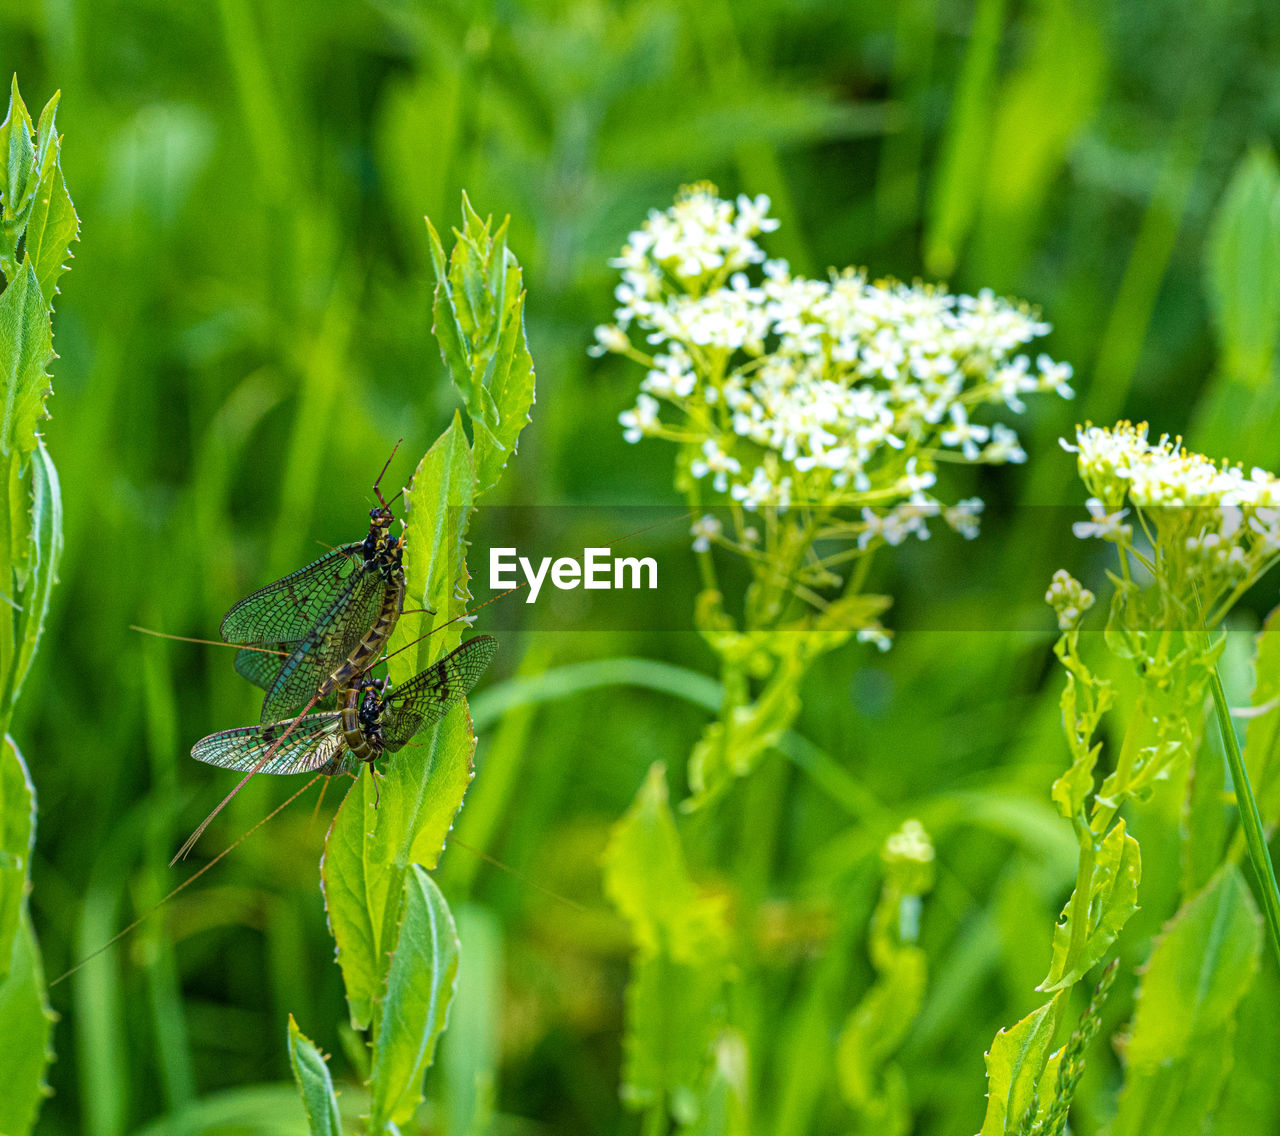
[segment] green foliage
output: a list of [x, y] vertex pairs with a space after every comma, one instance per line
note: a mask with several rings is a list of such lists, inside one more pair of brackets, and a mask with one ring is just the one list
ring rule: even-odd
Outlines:
[[1254, 715], [1247, 727], [1244, 757], [1250, 781], [1257, 789], [1259, 810], [1266, 825], [1273, 826], [1280, 817], [1280, 712], [1280, 659], [1280, 608], [1269, 614], [1256, 640], [1255, 670], [1256, 678], [1251, 703]]
[[730, 944], [722, 900], [702, 893], [689, 873], [669, 802], [664, 766], [653, 765], [631, 808], [613, 828], [603, 859], [605, 891], [629, 924], [636, 951], [626, 999], [627, 1017], [622, 1093], [627, 1104], [659, 1116], [668, 1112], [684, 1125], [698, 1121], [702, 1091], [712, 1068], [713, 1048], [721, 1027]]
[[25, 1133], [33, 1130], [40, 1106], [50, 1091], [44, 1080], [47, 1068], [53, 1057], [51, 1042], [55, 1017], [48, 1005], [39, 947], [29, 915], [24, 909], [8, 950], [7, 973], [0, 985], [0, 1019], [5, 1031], [6, 1062], [0, 1076], [0, 1132]]
[[[672, 504], [669, 453], [624, 445], [616, 426], [642, 374], [582, 353], [612, 306], [610, 258], [643, 214], [695, 178], [774, 199], [779, 254], [814, 279], [833, 263], [1027, 297], [1056, 324], [1044, 350], [1075, 365], [1078, 400], [1029, 407], [1025, 465], [1001, 471], [949, 469], [959, 491], [988, 497], [984, 538], [968, 544], [942, 532], [867, 573], [867, 594], [893, 595], [896, 642], [886, 655], [852, 642], [821, 656], [797, 687], [798, 712], [776, 746], [679, 827], [688, 872], [731, 912], [736, 970], [692, 1133], [842, 1136], [852, 1125], [836, 1067], [835, 1038], [879, 980], [866, 946], [882, 877], [878, 849], [906, 817], [920, 817], [938, 846], [938, 880], [919, 933], [929, 973], [919, 1014], [889, 1062], [903, 1070], [918, 1136], [976, 1132], [982, 1119], [980, 1057], [997, 1029], [1030, 1011], [1081, 846], [1046, 790], [1080, 755], [1064, 745], [1044, 583], [1063, 564], [1103, 594], [1103, 565], [1070, 531], [1083, 497], [1056, 442], [1076, 421], [1145, 418], [1210, 454], [1277, 468], [1277, 383], [1246, 387], [1224, 367], [1210, 232], [1257, 140], [1278, 137], [1274, 20], [1268, 3], [1111, 5], [935, 0], [850, 5], [629, 3], [293, 5], [37, 4], [0, 0], [0, 38], [27, 91], [65, 91], [57, 112], [67, 178], [93, 231], [58, 287], [54, 418], [41, 424], [66, 492], [61, 577], [10, 728], [29, 758], [42, 803], [31, 912], [48, 967], [61, 972], [179, 882], [167, 857], [209, 802], [210, 776], [184, 757], [195, 737], [254, 717], [254, 701], [214, 648], [140, 639], [129, 624], [208, 639], [239, 594], [354, 535], [373, 473], [402, 436], [392, 486], [450, 423], [458, 396], [428, 339], [433, 275], [425, 211], [441, 226], [465, 187], [482, 215], [507, 216], [528, 294], [523, 317], [544, 383], [538, 421], [486, 503]], [[451, 845], [434, 876], [452, 905], [482, 912], [504, 944], [490, 1010], [492, 1130], [607, 1135], [637, 1124], [617, 1098], [629, 936], [599, 888], [599, 851], [655, 759], [670, 769], [672, 804], [687, 798], [686, 758], [727, 697], [704, 639], [666, 629], [703, 586], [678, 525], [660, 531], [661, 603], [619, 620], [599, 604], [582, 624], [558, 605], [505, 600], [478, 614], [503, 647], [477, 712], [477, 771], [454, 831], [519, 877]], [[296, 804], [94, 964], [50, 992], [62, 1019], [39, 1128], [48, 1135], [303, 1130], [282, 1028], [291, 1010], [328, 1053], [347, 1132], [366, 1127], [370, 1049], [352, 1032], [312, 869], [339, 784], [312, 823], [310, 802]], [[1186, 754], [1120, 812], [1143, 851], [1140, 907], [1110, 949], [1122, 966], [1070, 1110], [1073, 1136], [1098, 1136], [1114, 1115], [1122, 1037], [1151, 935], [1242, 845], [1213, 732], [1194, 757], [1204, 795], [1186, 812]], [[1214, 1124], [1220, 1133], [1275, 1130], [1276, 982], [1265, 965], [1238, 1009], [1240, 1038]], [[1081, 653], [1118, 705], [1089, 736], [1095, 786], [1116, 766], [1137, 682], [1086, 626]], [[1250, 643], [1276, 593], [1267, 579], [1232, 610], [1221, 671], [1232, 707], [1248, 702]], [[1247, 728], [1249, 769], [1270, 824], [1280, 813], [1265, 656]], [[416, 1127], [471, 1136], [443, 1075], [462, 1020], [455, 1000]], [[211, 832], [211, 852], [258, 820], [293, 787], [256, 777]], [[524, 512], [507, 543], [538, 545], [537, 514]], [[1210, 837], [1184, 883], [1184, 830]], [[725, 574], [724, 606], [737, 613], [746, 575]], [[617, 529], [583, 535], [586, 544], [640, 527], [619, 510]], [[462, 985], [475, 958], [460, 916]], [[489, 533], [471, 524], [473, 572]], [[1091, 797], [1080, 769], [1067, 800]], [[399, 754], [412, 769], [438, 748]], [[1247, 287], [1224, 280], [1246, 312]], [[1043, 1077], [1037, 1115], [1055, 1093]]]
[[0, 1131], [17, 1135], [32, 1130], [42, 1098], [50, 1092], [43, 1080], [51, 1058], [52, 1014], [47, 1005], [41, 957], [27, 907], [36, 824], [36, 789], [8, 729], [17, 699], [43, 633], [62, 548], [61, 499], [57, 474], [37, 430], [51, 388], [47, 368], [53, 357], [51, 303], [79, 224], [60, 171], [60, 140], [54, 124], [58, 96], [54, 95], [34, 127], [19, 92], [15, 75], [6, 119], [0, 126], [0, 152], [5, 166], [0, 188], [0, 271], [5, 279], [0, 306], [0, 483], [6, 488], [0, 546], [0, 726], [4, 741], [0, 754], [0, 1030], [4, 1030], [6, 1057], [0, 1077]]
[[404, 872], [404, 893], [399, 904], [400, 915], [386, 980], [385, 994], [380, 998], [374, 1028], [374, 1054], [370, 1082], [371, 1102], [370, 1131], [387, 1131], [410, 1120], [421, 1100], [424, 1071], [431, 1065], [456, 984], [459, 961], [459, 941], [453, 919], [442, 894], [422, 867], [414, 863]]
[[311, 1136], [342, 1136], [342, 1125], [338, 1104], [326, 1059], [317, 1047], [299, 1029], [292, 1015], [289, 1015], [288, 1044], [290, 1060], [297, 1085], [303, 1101]]
[[1262, 944], [1262, 922], [1239, 871], [1229, 863], [1168, 922], [1153, 951], [1143, 977], [1131, 1032], [1125, 1048], [1126, 1077], [1113, 1132], [1117, 1136], [1151, 1132], [1190, 1133], [1201, 1131], [1202, 1118], [1212, 1113], [1232, 1064], [1236, 1008], [1256, 975]]
[[1061, 1013], [1064, 995], [1060, 992], [1015, 1024], [997, 1034], [985, 1058], [988, 1083], [987, 1108], [980, 1136], [1003, 1136], [1007, 1133], [1019, 1133], [1028, 1117], [1033, 1116], [1044, 1089], [1053, 1087], [1057, 1074], [1056, 1063], [1050, 1063], [1050, 1051]]
[[[1103, 838], [1096, 851], [1087, 899], [1081, 904], [1073, 894], [1054, 929], [1052, 960], [1048, 976], [1038, 988], [1048, 993], [1073, 986], [1103, 958], [1128, 920], [1138, 909], [1137, 896], [1141, 873], [1141, 857], [1137, 841], [1125, 831], [1125, 823], [1122, 819]], [[1077, 925], [1078, 918], [1083, 920], [1082, 927]]]
[[49, 1092], [44, 1080], [46, 1068], [53, 1056], [50, 1046], [54, 1016], [49, 1010], [39, 949], [27, 908], [27, 893], [30, 887], [31, 858], [35, 843], [36, 811], [35, 791], [27, 767], [11, 738], [6, 737], [0, 751], [0, 1028], [4, 1030], [6, 1059], [0, 1067], [0, 1132], [19, 1134], [32, 1131], [41, 1101]]
[[30, 861], [34, 845], [36, 816], [35, 791], [26, 767], [11, 739], [7, 739], [0, 753], [0, 979], [7, 973], [7, 949], [17, 931], [19, 916], [23, 908], [30, 877]]
[[906, 1071], [892, 1060], [918, 1016], [924, 1002], [928, 962], [926, 953], [918, 944], [921, 895], [932, 889], [934, 878], [934, 851], [918, 822], [908, 821], [902, 830], [890, 837], [882, 854], [885, 864], [885, 879], [869, 933], [869, 949], [877, 979], [858, 1006], [850, 1012], [837, 1042], [837, 1074], [844, 1099], [856, 1116], [856, 1131], [894, 1136], [910, 1131], [912, 1121]]
[[1280, 329], [1280, 213], [1280, 168], [1270, 148], [1255, 147], [1238, 167], [1217, 210], [1207, 249], [1208, 293], [1223, 351], [1223, 365], [1230, 377], [1256, 389], [1271, 377]]
[[[411, 1118], [421, 1101], [423, 1078], [432, 1061], [456, 983], [459, 951], [457, 931], [443, 895], [426, 872], [436, 864], [472, 776], [475, 739], [465, 706], [459, 706], [390, 762], [384, 774], [359, 777], [341, 803], [327, 836], [320, 875], [353, 1027], [372, 1033], [370, 1131], [388, 1133]], [[406, 596], [412, 613], [399, 620], [391, 645], [392, 652], [405, 647], [391, 670], [403, 679], [459, 645], [469, 593], [465, 538], [476, 498], [491, 483], [477, 484], [477, 470], [494, 459], [491, 441], [478, 417], [491, 384], [477, 379], [468, 408], [476, 441], [468, 445], [459, 414], [422, 459], [406, 492]], [[516, 345], [524, 361], [522, 387], [501, 371], [497, 406], [525, 422], [533, 399], [533, 374], [520, 320], [519, 267], [504, 245], [505, 226], [484, 251], [491, 256], [497, 244], [502, 283], [514, 285], [510, 294], [483, 292], [493, 285], [492, 264], [478, 253], [487, 233], [464, 200], [469, 229], [454, 254], [449, 284], [469, 299], [468, 336], [476, 338], [478, 295], [487, 294], [493, 305], [482, 318], [503, 320], [508, 369]], [[506, 458], [489, 471], [495, 480]], [[512, 452], [518, 428], [508, 434]]]
[[464, 223], [448, 260], [436, 229], [427, 221], [436, 280], [433, 327], [448, 371], [466, 406], [472, 425], [477, 494], [492, 489], [516, 448], [520, 433], [528, 422], [534, 396], [535, 375], [524, 331], [524, 296], [521, 268], [507, 247], [508, 219], [491, 234], [491, 219], [482, 221], [463, 194]]

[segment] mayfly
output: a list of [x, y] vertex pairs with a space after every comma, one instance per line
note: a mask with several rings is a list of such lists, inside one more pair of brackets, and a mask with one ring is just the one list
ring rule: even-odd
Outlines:
[[[257, 590], [233, 606], [222, 620], [221, 635], [227, 642], [247, 645], [238, 652], [235, 664], [238, 673], [267, 690], [259, 722], [279, 728], [259, 764], [265, 768], [279, 747], [306, 719], [311, 708], [331, 694], [345, 689], [374, 664], [390, 637], [403, 608], [406, 586], [403, 564], [404, 536], [392, 538], [390, 531], [394, 516], [379, 487], [395, 453], [394, 448], [373, 486], [379, 505], [370, 511], [370, 530], [363, 541], [338, 546], [305, 567]], [[175, 855], [171, 864], [186, 856], [212, 820], [260, 768], [247, 768], [241, 782], [208, 814]], [[292, 720], [285, 720], [290, 711], [305, 703]], [[282, 659], [268, 652], [279, 651]]]
[[191, 750], [194, 759], [229, 770], [281, 774], [314, 772], [332, 776], [342, 773], [357, 773], [363, 764], [371, 768], [384, 752], [397, 752], [422, 730], [438, 722], [474, 685], [497, 651], [497, 640], [485, 634], [473, 638], [387, 694], [386, 683], [367, 679], [347, 687], [340, 696], [340, 709], [309, 713], [297, 720], [224, 730], [201, 739]]
[[[266, 690], [260, 720], [265, 723], [283, 719], [289, 711], [311, 700], [312, 705], [368, 669], [381, 653], [403, 609], [405, 582], [403, 563], [404, 537], [392, 538], [390, 531], [394, 517], [379, 488], [390, 462], [389, 458], [373, 487], [379, 505], [370, 511], [370, 529], [364, 540], [337, 547], [301, 569], [263, 587], [236, 603], [226, 614], [220, 627], [223, 640], [250, 646], [238, 652], [235, 664], [238, 673]], [[260, 649], [267, 648], [284, 653], [283, 660]]]

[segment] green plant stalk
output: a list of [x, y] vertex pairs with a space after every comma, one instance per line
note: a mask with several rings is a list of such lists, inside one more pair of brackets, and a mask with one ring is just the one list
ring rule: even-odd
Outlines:
[[1262, 903], [1273, 948], [1280, 962], [1280, 891], [1265, 839], [1260, 815], [1231, 719], [1228, 704], [1217, 666], [1212, 671], [1210, 684], [1223, 743], [1236, 792], [1236, 801], [1250, 858], [1258, 880]]

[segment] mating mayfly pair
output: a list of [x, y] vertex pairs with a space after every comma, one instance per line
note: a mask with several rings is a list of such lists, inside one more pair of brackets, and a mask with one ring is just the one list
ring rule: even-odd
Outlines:
[[[406, 586], [403, 565], [404, 536], [390, 537], [393, 515], [379, 488], [391, 458], [373, 485], [379, 504], [372, 510], [366, 539], [337, 547], [305, 567], [252, 593], [229, 610], [220, 629], [225, 641], [242, 645], [235, 662], [237, 672], [266, 691], [259, 725], [226, 730], [199, 740], [191, 756], [205, 763], [245, 773], [245, 777], [204, 820], [174, 858], [186, 856], [210, 822], [254, 773], [353, 773], [407, 744], [416, 733], [438, 722], [470, 690], [495, 654], [497, 643], [491, 636], [478, 635], [389, 693], [386, 682], [369, 679], [403, 610]], [[336, 705], [312, 713], [313, 707], [334, 695]]]

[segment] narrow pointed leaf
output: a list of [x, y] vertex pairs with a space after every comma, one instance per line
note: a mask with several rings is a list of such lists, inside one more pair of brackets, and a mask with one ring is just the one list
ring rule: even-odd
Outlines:
[[56, 145], [53, 159], [41, 177], [27, 222], [25, 247], [27, 259], [33, 266], [45, 306], [51, 307], [58, 279], [66, 269], [72, 243], [78, 239], [79, 220], [66, 187], [60, 164], [56, 161]]
[[1254, 148], [1240, 163], [1216, 211], [1208, 243], [1208, 271], [1209, 297], [1228, 372], [1235, 378], [1256, 387], [1269, 379], [1280, 332], [1280, 168], [1270, 146]]
[[688, 871], [667, 794], [664, 769], [660, 764], [652, 767], [632, 806], [613, 829], [603, 859], [605, 892], [630, 924], [636, 948], [626, 999], [626, 1030], [624, 1038], [623, 1097], [632, 1107], [645, 1108], [663, 1099], [681, 1124], [697, 1120], [699, 1096], [710, 1072], [714, 1043], [721, 1026], [725, 982], [728, 974], [729, 940], [721, 899], [702, 895]]
[[54, 1016], [47, 1003], [39, 948], [27, 913], [23, 911], [7, 955], [7, 975], [0, 983], [0, 1019], [4, 1033], [4, 1057], [0, 1064], [0, 1131], [9, 1136], [24, 1136], [32, 1130], [41, 1102], [50, 1093], [44, 1075], [53, 1056], [50, 1046]]
[[[415, 736], [411, 744], [380, 762], [383, 775], [378, 788], [367, 773], [349, 790], [331, 824], [321, 868], [322, 886], [354, 1026], [365, 1029], [374, 1018], [374, 1002], [384, 988], [409, 864], [434, 866], [470, 780], [475, 742], [465, 706], [458, 706], [439, 725]], [[395, 683], [420, 671], [460, 642], [463, 624], [447, 622], [464, 610], [468, 596], [464, 538], [475, 496], [471, 452], [458, 415], [419, 464], [406, 497], [408, 534], [405, 563], [408, 608], [426, 608], [435, 614], [402, 616], [390, 644], [391, 651], [409, 647], [389, 662]], [[439, 625], [442, 629], [412, 646], [413, 641]]]
[[21, 608], [16, 620], [16, 658], [7, 682], [6, 704], [11, 709], [21, 690], [42, 636], [62, 552], [62, 507], [59, 478], [42, 440], [38, 442], [30, 464], [31, 479], [28, 539], [25, 559], [26, 575], [19, 597]]
[[1229, 863], [1169, 921], [1157, 942], [1143, 976], [1130, 1038], [1125, 1049], [1126, 1076], [1111, 1136], [1141, 1136], [1153, 1132], [1177, 1136], [1202, 1133], [1202, 1118], [1212, 1114], [1232, 1065], [1236, 1010], [1242, 997], [1251, 988], [1259, 964], [1263, 925], [1239, 870]]
[[445, 1026], [449, 1004], [456, 986], [459, 951], [458, 935], [446, 902], [426, 870], [414, 864], [406, 874], [400, 927], [376, 1034], [370, 1084], [371, 1102], [370, 1127], [379, 1132], [389, 1123], [400, 1124], [410, 1119], [421, 1101], [423, 1076], [433, 1060], [437, 1041]]
[[1059, 993], [1014, 1025], [997, 1034], [985, 1059], [988, 1079], [988, 1105], [980, 1136], [1004, 1136], [1018, 1133], [1023, 1119], [1037, 1102], [1037, 1090], [1049, 1061], [1053, 1038], [1058, 1022], [1060, 1000], [1065, 996]]
[[311, 1136], [341, 1136], [342, 1128], [338, 1104], [326, 1060], [319, 1050], [300, 1030], [291, 1013], [289, 1014], [288, 1043], [290, 1061], [306, 1114]]
[[1048, 975], [1038, 989], [1048, 992], [1072, 986], [1102, 958], [1132, 914], [1138, 910], [1137, 891], [1141, 876], [1140, 850], [1137, 841], [1126, 832], [1124, 820], [1120, 820], [1105, 837], [1097, 855], [1091, 890], [1085, 913], [1087, 924], [1078, 948], [1073, 948], [1075, 930], [1072, 920], [1074, 894], [1065, 907], [1054, 932], [1051, 967]]
[[11, 949], [18, 927], [30, 870], [30, 857], [34, 842], [35, 816], [35, 799], [34, 788], [26, 767], [11, 739], [6, 738], [0, 750], [0, 978], [4, 977], [12, 953]]
[[53, 355], [50, 320], [35, 273], [29, 264], [25, 264], [0, 296], [0, 454], [27, 453], [34, 449], [36, 425], [44, 413], [44, 401], [51, 389], [46, 369]]
[[1228, 865], [1166, 925], [1143, 975], [1126, 1056], [1130, 1070], [1148, 1069], [1190, 1054], [1203, 1036], [1216, 1031], [1231, 1019], [1258, 966], [1262, 935], [1260, 918], [1243, 877], [1234, 865]]

